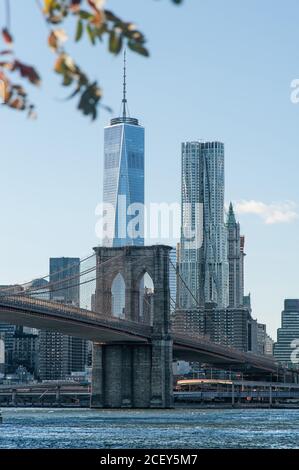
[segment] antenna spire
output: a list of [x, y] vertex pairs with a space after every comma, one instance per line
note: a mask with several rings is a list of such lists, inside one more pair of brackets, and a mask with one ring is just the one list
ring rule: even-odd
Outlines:
[[126, 118], [127, 114], [127, 100], [126, 96], [127, 92], [126, 87], [126, 48], [124, 51], [124, 58], [123, 77], [123, 97], [122, 101], [123, 107], [123, 118]]
[[114, 118], [111, 119], [110, 124], [112, 125], [121, 124], [123, 123], [132, 125], [139, 126], [139, 124], [138, 119], [130, 117], [127, 102], [127, 62], [126, 57], [127, 53], [126, 49], [124, 49], [123, 60], [123, 95], [120, 108], [120, 114], [123, 114], [118, 117]]

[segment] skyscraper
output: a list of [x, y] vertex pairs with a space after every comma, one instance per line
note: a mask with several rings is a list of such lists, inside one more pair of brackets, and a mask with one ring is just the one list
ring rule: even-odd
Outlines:
[[[292, 361], [292, 353], [296, 353], [296, 350], [299, 346], [299, 299], [286, 299], [284, 303], [284, 309], [281, 316], [281, 327], [277, 331], [277, 341], [274, 345], [274, 355], [275, 359], [282, 363], [290, 365], [296, 365]], [[297, 359], [299, 355], [295, 354]], [[296, 363], [297, 368], [299, 363]]]
[[32, 329], [28, 328], [28, 332], [26, 332], [26, 328], [21, 326], [17, 326], [13, 339], [13, 346], [12, 361], [13, 369], [16, 370], [20, 366], [24, 367], [29, 372], [34, 375], [36, 374], [37, 370], [38, 340], [38, 332], [36, 329]]
[[[13, 340], [16, 329], [16, 326], [5, 323], [0, 323], [0, 333], [2, 340], [4, 344], [5, 358], [5, 373], [14, 372], [12, 360], [13, 350]], [[22, 286], [18, 285], [2, 285], [0, 288], [0, 293], [5, 295], [6, 293], [10, 294], [19, 293], [23, 291]]]
[[245, 238], [240, 236], [240, 224], [236, 222], [235, 216], [232, 203], [230, 203], [227, 219], [228, 245], [229, 280], [229, 307], [235, 308], [243, 306], [244, 288], [244, 256], [245, 258], [244, 248]]
[[[218, 308], [222, 308], [228, 306], [228, 272], [227, 249], [227, 231], [224, 221], [224, 144], [220, 142], [206, 142], [195, 141], [182, 143], [182, 172], [181, 176], [182, 194], [182, 225], [180, 267], [180, 273], [193, 295], [186, 289], [180, 288], [180, 303], [183, 308], [191, 308], [198, 304], [203, 306], [207, 303], [213, 302], [217, 304]], [[194, 232], [197, 243], [202, 237], [202, 243], [198, 243], [194, 246], [190, 246], [189, 233], [190, 229]], [[201, 216], [202, 223], [198, 224]]]
[[[107, 217], [106, 221], [109, 226], [109, 231], [110, 235], [105, 237], [103, 241], [104, 245], [109, 246], [144, 245], [143, 222], [143, 212], [139, 211], [137, 207], [131, 204], [140, 204], [144, 205], [144, 128], [139, 125], [138, 119], [130, 117], [128, 111], [126, 89], [126, 55], [124, 55], [123, 95], [122, 104], [122, 116], [111, 119], [110, 126], [105, 127], [104, 134], [104, 176], [103, 199], [104, 204], [109, 204], [114, 210]], [[130, 230], [132, 227], [135, 233]]]
[[74, 305], [78, 307], [80, 306], [80, 288], [79, 284], [80, 276], [80, 258], [72, 258], [62, 257], [60, 258], [50, 258], [50, 268], [49, 272], [50, 276], [49, 280], [50, 282], [50, 300], [59, 301], [62, 303]]
[[[39, 375], [42, 380], [56, 380], [63, 379], [72, 372], [83, 371], [87, 362], [87, 343], [84, 339], [70, 337], [58, 332], [46, 331], [41, 330], [39, 337]], [[80, 258], [63, 258], [50, 258], [50, 299], [57, 302], [74, 305], [80, 307], [80, 288], [79, 284], [80, 274]]]
[[272, 339], [267, 333], [267, 328], [265, 324], [258, 323], [257, 340], [258, 354], [263, 355], [267, 355], [272, 356], [273, 354], [273, 345], [274, 343]]

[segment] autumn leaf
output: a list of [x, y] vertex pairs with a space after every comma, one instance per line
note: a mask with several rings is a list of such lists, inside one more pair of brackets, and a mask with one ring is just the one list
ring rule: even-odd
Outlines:
[[99, 11], [103, 8], [106, 2], [106, 0], [88, 0], [89, 5], [94, 9], [94, 10]]
[[20, 98], [15, 98], [15, 99], [11, 101], [10, 106], [11, 108], [21, 110], [25, 109], [25, 105], [23, 100]]
[[58, 40], [56, 36], [54, 31], [51, 31], [50, 35], [48, 37], [48, 44], [51, 50], [56, 51], [58, 47]]
[[44, 8], [43, 10], [46, 15], [48, 15], [54, 7], [56, 2], [55, 0], [44, 0]]
[[[55, 72], [61, 75], [62, 85], [67, 87], [74, 86], [70, 98], [78, 96], [79, 100], [78, 108], [84, 114], [96, 119], [98, 107], [106, 109], [102, 104], [102, 91], [96, 82], [91, 82], [88, 76], [67, 53], [64, 47], [64, 42], [68, 39], [64, 29], [58, 29], [57, 25], [69, 20], [71, 15], [75, 20], [75, 41], [79, 41], [84, 31], [93, 45], [97, 45], [97, 40], [102, 41], [107, 38], [108, 51], [117, 55], [125, 45], [135, 52], [144, 56], [150, 55], [146, 47], [146, 38], [133, 22], [126, 22], [111, 11], [105, 8], [106, 0], [36, 0], [41, 7], [41, 12], [50, 30], [47, 40], [49, 48], [56, 53], [56, 61], [54, 67]], [[0, 97], [6, 106], [16, 109], [27, 111], [29, 117], [35, 116], [34, 107], [27, 99], [27, 94], [22, 85], [12, 83], [10, 79], [13, 72], [19, 73], [21, 77], [27, 79], [31, 84], [40, 85], [40, 76], [34, 67], [23, 63], [19, 60], [3, 56], [13, 54], [13, 51], [8, 49], [0, 51]], [[10, 47], [14, 44], [11, 32], [8, 19], [2, 30], [3, 41]], [[174, 4], [181, 4], [184, 0], [167, 0]], [[7, 73], [7, 82], [2, 78]], [[9, 18], [9, 12], [6, 10], [6, 18]], [[6, 2], [6, 9], [10, 7], [8, 2]]]
[[23, 78], [28, 78], [29, 82], [35, 85], [39, 85], [40, 83], [40, 77], [36, 70], [31, 66], [26, 65], [17, 60], [15, 60], [13, 64], [13, 66], [12, 70], [18, 70]]
[[54, 33], [57, 39], [60, 43], [63, 43], [67, 41], [68, 39], [68, 37], [64, 29], [61, 28], [59, 29], [54, 30]]
[[64, 61], [64, 56], [62, 53], [57, 59], [54, 65], [54, 71], [57, 73], [62, 73], [63, 69]]
[[103, 11], [97, 11], [92, 17], [90, 21], [90, 23], [94, 24], [95, 26], [99, 28], [104, 22], [105, 20], [105, 15]]
[[0, 55], [7, 55], [12, 53], [12, 50], [8, 49], [10, 50], [4, 50], [0, 51]]
[[6, 103], [9, 97], [9, 83], [7, 79], [4, 74], [0, 72], [0, 97], [3, 103]]
[[11, 45], [13, 44], [13, 38], [11, 34], [10, 33], [7, 28], [3, 28], [2, 31], [2, 36], [5, 43]]

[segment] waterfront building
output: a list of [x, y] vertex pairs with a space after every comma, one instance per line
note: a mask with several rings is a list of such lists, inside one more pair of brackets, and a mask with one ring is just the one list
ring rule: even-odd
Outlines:
[[37, 372], [37, 366], [38, 344], [38, 334], [37, 330], [33, 329], [26, 328], [21, 326], [17, 326], [13, 339], [12, 364], [14, 370], [17, 370], [19, 366], [23, 367], [30, 373], [35, 376]]
[[212, 341], [227, 346], [231, 346], [243, 352], [251, 351], [251, 322], [252, 320], [248, 309], [241, 307], [238, 308], [231, 308], [223, 309], [213, 308], [206, 312], [207, 317], [206, 322], [207, 328], [206, 332]]
[[254, 353], [254, 354], [258, 354], [258, 323], [256, 319], [253, 319], [251, 315], [249, 316], [248, 325], [248, 351]]
[[[229, 268], [227, 254], [227, 230], [224, 220], [224, 144], [220, 142], [206, 142], [194, 141], [182, 143], [182, 168], [181, 172], [182, 204], [182, 229], [180, 255], [180, 274], [191, 291], [192, 296], [188, 290], [180, 286], [180, 293], [179, 297], [180, 307], [189, 309], [199, 305], [203, 306], [207, 303], [212, 302], [217, 304], [218, 308], [226, 308], [229, 302], [228, 293]], [[190, 245], [190, 238], [194, 243]], [[193, 239], [190, 233], [194, 234]]]
[[176, 309], [172, 319], [172, 330], [176, 333], [180, 334], [184, 334], [196, 337], [205, 335], [207, 330], [205, 321], [206, 321], [205, 309], [200, 307], [196, 307], [188, 309]]
[[49, 289], [49, 282], [44, 278], [37, 278], [32, 281], [26, 285], [25, 290], [25, 294], [28, 292], [29, 295], [35, 298], [43, 300], [49, 300], [50, 296]]
[[[243, 307], [233, 308], [219, 309], [215, 303], [207, 303], [204, 307], [200, 308], [176, 310], [173, 321], [173, 329], [175, 332], [197, 337], [199, 336], [204, 337], [215, 343], [221, 344], [225, 346], [233, 347], [243, 352], [252, 351], [252, 319], [248, 309]], [[253, 339], [255, 337], [253, 332]]]
[[258, 354], [270, 356], [273, 356], [273, 348], [274, 342], [270, 336], [268, 335], [266, 325], [264, 324], [258, 323], [257, 326], [258, 326], [257, 337]]
[[13, 339], [15, 332], [16, 327], [13, 325], [8, 324], [4, 323], [2, 324], [1, 322], [0, 327], [0, 333], [3, 343], [4, 347], [5, 359], [5, 373], [9, 373], [13, 372], [12, 358], [13, 348]]
[[[108, 213], [105, 224], [111, 228], [111, 236], [106, 236], [102, 243], [107, 246], [144, 245], [144, 228], [143, 230], [144, 218], [143, 210], [144, 202], [144, 129], [139, 123], [138, 119], [129, 116], [127, 101], [126, 78], [126, 56], [124, 56], [123, 96], [122, 103], [122, 116], [111, 119], [109, 126], [105, 127], [104, 134], [104, 173], [103, 200], [104, 204], [109, 204], [114, 209], [113, 213]], [[133, 204], [142, 205], [142, 212], [134, 208]], [[130, 227], [134, 227], [136, 233], [127, 232]], [[136, 216], [138, 219], [138, 223], [134, 223]]]
[[296, 350], [299, 346], [299, 299], [286, 299], [284, 302], [284, 309], [281, 315], [281, 327], [277, 331], [277, 341], [274, 346], [274, 355], [275, 359], [284, 364], [292, 366], [297, 365], [292, 358], [293, 358], [292, 353], [296, 356]]
[[267, 334], [266, 335], [265, 341], [264, 354], [268, 356], [273, 356], [274, 350], [274, 342], [272, 338]]
[[[0, 323], [0, 333], [2, 340], [4, 344], [5, 360], [5, 373], [11, 373], [14, 371], [13, 368], [12, 358], [13, 352], [13, 340], [16, 329], [16, 326], [5, 323]], [[23, 291], [23, 286], [17, 285], [4, 285], [0, 286], [0, 294], [12, 294], [19, 293]]]
[[[87, 363], [87, 343], [84, 339], [70, 337], [59, 332], [47, 331], [41, 330], [39, 337], [39, 362], [38, 366], [40, 379], [45, 380], [57, 380], [64, 379], [73, 372], [79, 372], [84, 370]], [[80, 305], [80, 288], [79, 284], [80, 274], [80, 258], [50, 258], [50, 281], [49, 292], [50, 300], [79, 307]]]
[[263, 355], [264, 355], [265, 346], [266, 332], [266, 325], [264, 324], [258, 323], [257, 326], [257, 344], [258, 354]]

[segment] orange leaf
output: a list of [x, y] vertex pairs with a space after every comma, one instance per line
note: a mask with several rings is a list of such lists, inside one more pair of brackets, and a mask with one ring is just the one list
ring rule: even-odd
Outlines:
[[90, 22], [91, 23], [95, 25], [97, 27], [99, 27], [104, 23], [105, 19], [105, 15], [103, 11], [96, 11], [96, 12], [93, 16]]
[[13, 43], [13, 39], [12, 36], [8, 30], [7, 28], [3, 28], [2, 31], [2, 36], [4, 40], [4, 42], [10, 45], [14, 44]]
[[9, 95], [9, 85], [7, 80], [2, 80], [0, 77], [0, 97], [3, 102], [6, 103], [8, 99]]
[[48, 44], [51, 49], [55, 51], [56, 50], [57, 50], [58, 45], [58, 41], [54, 31], [51, 31], [51, 32], [48, 38]]
[[89, 5], [96, 11], [100, 11], [102, 9], [104, 5], [106, 0], [88, 0]]

